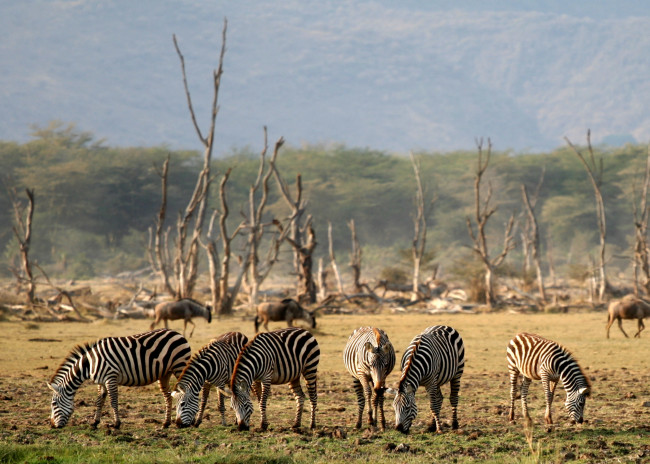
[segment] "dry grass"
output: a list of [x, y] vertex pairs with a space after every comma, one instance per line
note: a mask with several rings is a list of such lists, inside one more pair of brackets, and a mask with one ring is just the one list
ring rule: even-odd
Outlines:
[[[0, 322], [0, 370], [0, 462], [37, 462], [51, 458], [60, 462], [101, 461], [105, 453], [122, 462], [243, 462], [324, 462], [365, 461], [380, 455], [388, 462], [456, 461], [519, 462], [526, 459], [535, 462], [599, 462], [611, 460], [646, 462], [650, 457], [650, 406], [650, 371], [648, 367], [650, 336], [628, 340], [614, 330], [611, 340], [605, 340], [605, 313], [523, 315], [504, 313], [457, 315], [378, 314], [359, 316], [326, 316], [319, 318], [315, 333], [322, 351], [319, 379], [319, 409], [317, 430], [295, 434], [289, 430], [295, 407], [287, 386], [275, 386], [269, 404], [271, 425], [269, 432], [236, 433], [233, 427], [220, 427], [214, 397], [208, 405], [208, 415], [199, 429], [160, 429], [164, 404], [156, 386], [119, 389], [123, 426], [119, 432], [107, 427], [111, 420], [106, 407], [100, 428], [93, 432], [86, 423], [92, 412], [96, 389], [87, 383], [80, 389], [70, 425], [58, 431], [48, 428], [50, 396], [45, 384], [68, 352], [76, 344], [106, 336], [120, 336], [148, 330], [150, 320], [104, 320], [91, 323], [42, 323]], [[425, 431], [429, 415], [427, 401], [422, 388], [418, 394], [419, 413], [410, 435], [404, 436], [394, 431], [354, 430], [356, 407], [350, 381], [342, 362], [342, 351], [350, 333], [359, 326], [371, 324], [385, 329], [400, 355], [413, 337], [429, 325], [448, 324], [458, 329], [466, 343], [467, 367], [462, 381], [459, 414], [461, 431], [432, 435]], [[533, 418], [532, 427], [524, 431], [519, 400], [516, 404], [519, 421], [515, 425], [507, 422], [509, 389], [504, 350], [510, 338], [519, 331], [535, 332], [559, 342], [571, 349], [593, 382], [593, 394], [587, 404], [583, 426], [567, 426], [563, 390], [558, 386], [553, 411], [557, 426], [550, 435], [543, 431], [544, 404], [540, 383], [531, 385], [530, 411]], [[254, 324], [250, 318], [235, 317], [208, 323], [198, 318], [194, 337], [190, 341], [194, 351], [222, 332], [238, 330], [252, 337]], [[449, 419], [449, 406], [446, 400], [442, 409], [443, 421]], [[389, 386], [398, 381], [398, 370], [389, 375]], [[393, 421], [392, 405], [387, 400], [387, 420]], [[171, 328], [182, 329], [182, 322], [171, 322]], [[255, 411], [253, 424], [260, 418]]]

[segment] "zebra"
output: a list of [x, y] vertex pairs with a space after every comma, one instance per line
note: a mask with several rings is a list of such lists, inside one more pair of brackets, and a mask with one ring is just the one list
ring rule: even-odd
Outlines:
[[387, 377], [393, 370], [395, 363], [395, 351], [387, 336], [383, 330], [372, 327], [361, 327], [351, 334], [344, 350], [343, 357], [344, 363], [348, 371], [354, 378], [354, 388], [357, 396], [358, 412], [356, 425], [357, 429], [361, 428], [363, 412], [366, 402], [368, 406], [368, 423], [375, 427], [379, 419], [381, 426], [381, 430], [385, 429], [384, 402], [385, 381]]
[[510, 380], [510, 405], [509, 420], [514, 422], [514, 409], [518, 376], [522, 374], [521, 397], [523, 414], [527, 421], [531, 420], [528, 413], [527, 402], [528, 389], [532, 380], [541, 380], [545, 395], [546, 406], [545, 419], [546, 424], [553, 425], [551, 409], [554, 393], [558, 380], [562, 382], [567, 395], [565, 405], [573, 423], [582, 423], [586, 398], [590, 395], [591, 387], [590, 382], [573, 356], [567, 349], [555, 342], [534, 334], [524, 333], [518, 333], [509, 343], [507, 349], [507, 357]]
[[186, 339], [177, 332], [164, 329], [160, 329], [130, 336], [106, 338], [74, 347], [46, 385], [53, 391], [50, 422], [53, 428], [65, 427], [74, 409], [74, 395], [85, 380], [91, 380], [98, 385], [95, 416], [91, 426], [95, 429], [100, 421], [102, 408], [107, 395], [110, 397], [114, 420], [114, 428], [119, 428], [121, 424], [118, 412], [118, 385], [131, 386], [145, 386], [157, 381], [166, 401], [165, 420], [162, 427], [168, 427], [171, 422], [172, 397], [169, 391], [169, 381], [172, 374], [179, 376], [190, 358], [191, 349]]
[[401, 368], [402, 372], [393, 405], [395, 412], [395, 429], [407, 434], [416, 415], [418, 410], [415, 400], [416, 389], [422, 384], [426, 389], [429, 397], [432, 418], [428, 431], [441, 433], [441, 427], [439, 415], [443, 397], [440, 387], [449, 381], [451, 388], [450, 401], [452, 408], [452, 429], [458, 429], [457, 409], [459, 398], [460, 381], [463, 373], [465, 362], [465, 350], [462, 338], [456, 330], [448, 326], [440, 325], [427, 328], [413, 339], [403, 355], [401, 362]]
[[151, 331], [162, 319], [166, 328], [168, 328], [168, 320], [184, 319], [184, 324], [183, 337], [185, 334], [188, 322], [193, 325], [189, 337], [191, 338], [196, 325], [192, 320], [193, 317], [202, 317], [206, 319], [209, 324], [212, 320], [212, 309], [210, 305], [204, 306], [190, 298], [184, 298], [176, 301], [163, 302], [156, 305], [154, 311], [154, 322], [149, 326]]
[[310, 428], [315, 428], [317, 403], [317, 369], [320, 358], [320, 350], [317, 340], [307, 330], [293, 327], [257, 334], [243, 347], [237, 359], [230, 383], [231, 396], [231, 405], [235, 412], [239, 431], [248, 430], [253, 408], [249, 392], [253, 388], [258, 399], [261, 416], [261, 429], [266, 431], [268, 424], [266, 406], [272, 384], [289, 384], [297, 404], [295, 418], [292, 429], [300, 429], [305, 396], [300, 384], [301, 374], [306, 381], [311, 409], [311, 417]]
[[[218, 400], [222, 421], [222, 425], [226, 425], [224, 395], [219, 389], [229, 383], [237, 357], [241, 349], [248, 341], [248, 337], [239, 332], [228, 332], [213, 340], [192, 357], [179, 378], [172, 395], [177, 401], [176, 425], [180, 428], [192, 425], [198, 427], [202, 421], [204, 411], [208, 400], [210, 389], [214, 384], [218, 389]], [[199, 392], [202, 392], [201, 402], [199, 407]]]

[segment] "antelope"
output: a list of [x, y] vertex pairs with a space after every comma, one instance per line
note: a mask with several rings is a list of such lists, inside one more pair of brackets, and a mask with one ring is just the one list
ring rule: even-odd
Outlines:
[[314, 313], [306, 310], [296, 301], [290, 298], [274, 303], [268, 302], [262, 303], [258, 306], [254, 324], [256, 333], [257, 333], [261, 322], [264, 326], [265, 330], [269, 331], [268, 325], [269, 321], [281, 321], [286, 320], [289, 327], [293, 327], [293, 320], [298, 319], [303, 319], [309, 324], [312, 329], [316, 327], [316, 322]]
[[632, 295], [627, 295], [623, 299], [611, 301], [608, 307], [608, 320], [606, 328], [608, 339], [611, 325], [613, 324], [614, 320], [618, 320], [618, 326], [627, 339], [628, 337], [622, 326], [622, 319], [638, 319], [638, 330], [634, 337], [640, 339], [640, 333], [645, 327], [643, 319], [650, 316], [650, 304], [643, 300]]
[[180, 300], [172, 302], [165, 302], [157, 304], [154, 311], [155, 315], [155, 319], [150, 327], [151, 331], [162, 319], [167, 329], [168, 327], [168, 321], [173, 320], [184, 319], [184, 328], [183, 333], [184, 337], [188, 322], [192, 324], [192, 330], [189, 336], [191, 339], [195, 326], [192, 317], [204, 317], [209, 324], [212, 320], [211, 305], [204, 306], [194, 300], [189, 298], [185, 298]]

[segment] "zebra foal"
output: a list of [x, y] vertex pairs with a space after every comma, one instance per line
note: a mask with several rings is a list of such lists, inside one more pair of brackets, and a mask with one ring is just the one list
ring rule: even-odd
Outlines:
[[73, 348], [47, 384], [53, 392], [51, 404], [51, 427], [58, 428], [65, 426], [74, 410], [74, 396], [84, 381], [90, 380], [99, 385], [94, 420], [91, 424], [94, 428], [100, 423], [101, 411], [107, 395], [109, 395], [114, 419], [114, 427], [119, 428], [121, 424], [118, 412], [118, 385], [131, 386], [145, 386], [157, 381], [166, 401], [165, 420], [162, 427], [167, 427], [171, 422], [171, 410], [172, 402], [169, 390], [169, 381], [172, 373], [178, 378], [191, 355], [191, 349], [186, 339], [176, 332], [165, 329], [161, 329], [130, 336], [105, 338]]
[[[222, 420], [222, 425], [226, 425], [224, 398], [223, 389], [225, 385], [229, 383], [237, 357], [242, 347], [248, 342], [248, 338], [240, 332], [228, 332], [213, 340], [202, 348], [192, 357], [179, 378], [172, 395], [177, 401], [176, 425], [181, 428], [193, 425], [197, 428], [201, 423], [211, 387], [216, 386], [218, 390], [218, 402]], [[201, 400], [199, 406], [199, 393], [202, 393]]]
[[266, 431], [268, 424], [266, 406], [272, 384], [289, 384], [296, 401], [296, 414], [292, 428], [296, 429], [300, 428], [305, 396], [300, 384], [301, 374], [306, 381], [311, 409], [311, 418], [310, 427], [315, 428], [315, 416], [317, 405], [317, 369], [320, 358], [320, 348], [315, 338], [307, 330], [300, 328], [288, 328], [258, 334], [243, 347], [236, 361], [230, 384], [232, 394], [231, 405], [235, 411], [238, 430], [248, 430], [253, 408], [249, 392], [253, 388], [258, 398], [261, 417], [261, 429]]
[[456, 330], [447, 326], [433, 326], [426, 329], [412, 340], [401, 359], [401, 368], [402, 372], [393, 405], [395, 412], [395, 424], [398, 431], [407, 434], [418, 411], [415, 399], [415, 393], [420, 385], [424, 386], [428, 394], [432, 419], [428, 431], [441, 433], [441, 426], [439, 416], [443, 398], [440, 387], [449, 382], [451, 388], [450, 401], [452, 408], [452, 429], [458, 429], [457, 408], [459, 399], [460, 381], [463, 373], [465, 361], [465, 352], [463, 340]]
[[379, 419], [382, 431], [385, 427], [384, 402], [385, 381], [387, 377], [393, 370], [395, 363], [395, 351], [387, 336], [383, 330], [371, 327], [361, 327], [351, 334], [344, 350], [343, 358], [346, 369], [354, 378], [354, 388], [357, 396], [358, 412], [356, 425], [357, 429], [361, 428], [364, 406], [368, 403], [368, 424], [375, 427]]
[[507, 349], [507, 359], [510, 378], [510, 405], [509, 420], [513, 422], [517, 381], [520, 374], [522, 375], [521, 393], [522, 411], [526, 420], [530, 420], [527, 404], [528, 389], [532, 380], [541, 380], [544, 391], [546, 404], [545, 421], [548, 425], [553, 424], [551, 409], [555, 389], [559, 380], [562, 382], [567, 395], [565, 405], [573, 423], [582, 423], [585, 403], [591, 389], [590, 382], [573, 356], [567, 349], [555, 342], [534, 334], [524, 333], [518, 333], [509, 343]]

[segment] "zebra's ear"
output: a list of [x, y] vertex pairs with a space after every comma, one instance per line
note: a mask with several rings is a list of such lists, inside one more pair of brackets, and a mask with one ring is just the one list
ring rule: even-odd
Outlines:
[[388, 354], [391, 351], [392, 347], [391, 343], [389, 342], [386, 343], [386, 344], [382, 346], [382, 350], [384, 354]]
[[220, 387], [216, 387], [217, 391], [226, 397], [230, 398], [231, 396], [232, 398], [232, 391], [226, 387], [222, 388]]
[[182, 393], [186, 393], [186, 392], [185, 388], [181, 385], [177, 384], [175, 390], [176, 391]]
[[589, 396], [590, 394], [590, 389], [588, 387], [584, 387], [579, 390], [579, 393], [584, 396]]
[[366, 342], [364, 346], [365, 350], [371, 353], [374, 351], [374, 347], [370, 342]]
[[413, 385], [409, 384], [408, 383], [405, 389], [406, 393], [411, 394], [411, 395], [415, 394], [416, 390]]
[[46, 382], [47, 385], [49, 389], [50, 389], [55, 393], [60, 394], [60, 387], [56, 385], [49, 383], [51, 382]]

